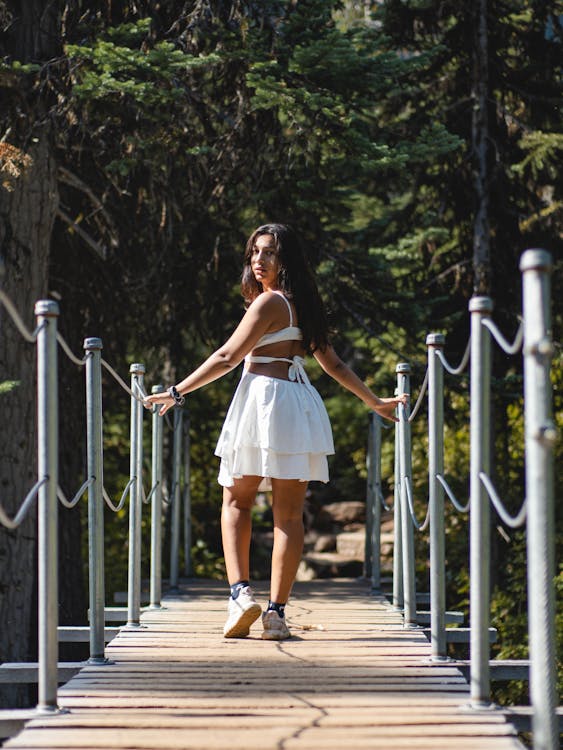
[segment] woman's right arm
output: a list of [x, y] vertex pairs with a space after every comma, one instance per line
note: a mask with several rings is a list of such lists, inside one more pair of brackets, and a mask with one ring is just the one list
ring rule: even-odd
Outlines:
[[[252, 303], [234, 332], [228, 340], [212, 354], [195, 370], [176, 385], [176, 389], [180, 395], [185, 395], [223, 376], [239, 365], [246, 355], [276, 320], [276, 314], [279, 309], [279, 303], [275, 296], [262, 294]], [[174, 401], [168, 393], [164, 393], [147, 396], [144, 402], [147, 408], [157, 404], [161, 405], [160, 414], [164, 414], [174, 405]]]
[[389, 398], [381, 398], [375, 395], [350, 367], [343, 362], [332, 347], [328, 346], [324, 351], [318, 349], [314, 351], [313, 355], [324, 371], [345, 388], [354, 394], [375, 412], [386, 418], [397, 421], [394, 415], [395, 410], [400, 403], [406, 404], [409, 396], [405, 394]]

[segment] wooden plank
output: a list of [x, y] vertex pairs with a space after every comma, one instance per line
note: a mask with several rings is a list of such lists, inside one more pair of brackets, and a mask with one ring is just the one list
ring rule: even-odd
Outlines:
[[21, 731], [25, 723], [36, 716], [36, 711], [33, 709], [6, 709], [0, 711], [0, 741], [10, 737]]
[[[444, 614], [445, 623], [463, 623], [465, 620], [465, 616], [463, 612], [457, 611], [446, 611]], [[416, 620], [418, 624], [431, 624], [431, 611], [416, 610]]]
[[[446, 628], [445, 635], [447, 643], [469, 643], [470, 639], [470, 628]], [[494, 628], [489, 628], [489, 643], [496, 643], [498, 635], [498, 631]], [[430, 629], [426, 628], [424, 630], [428, 638], [430, 638], [431, 633]]]
[[[115, 663], [102, 666], [86, 665], [59, 692], [59, 703], [70, 712], [53, 716], [36, 716], [19, 735], [7, 741], [5, 748], [74, 748], [78, 750], [198, 750], [234, 750], [281, 747], [285, 750], [327, 750], [346, 747], [404, 750], [476, 750], [523, 750], [513, 727], [500, 712], [468, 711], [469, 686], [455, 663], [431, 662], [430, 646], [422, 628], [408, 629], [384, 599], [370, 594], [367, 585], [352, 581], [318, 581], [296, 585], [288, 615], [295, 638], [281, 643], [262, 641], [258, 622], [247, 639], [226, 640], [221, 637], [226, 608], [225, 586], [192, 582], [176, 596], [163, 601], [167, 609], [142, 612], [142, 628], [121, 630], [108, 646], [106, 655]], [[266, 587], [258, 587], [261, 598], [267, 596]]]
[[[19, 684], [30, 684], [38, 682], [39, 667], [37, 662], [5, 662], [0, 665], [0, 683]], [[59, 662], [57, 665], [57, 677], [59, 683], [64, 683], [80, 671], [86, 662]]]
[[291, 748], [306, 747], [319, 749], [328, 746], [335, 748], [366, 746], [371, 742], [376, 746], [389, 748], [391, 743], [395, 749], [397, 740], [410, 741], [410, 750], [421, 746], [420, 740], [424, 741], [423, 747], [446, 747], [450, 750], [459, 747], [463, 738], [474, 744], [464, 744], [474, 750], [477, 746], [480, 750], [488, 746], [497, 750], [504, 747], [516, 748], [518, 744], [507, 744], [503, 740], [514, 740], [514, 737], [479, 731], [468, 734], [458, 734], [449, 726], [443, 727], [443, 732], [426, 732], [421, 739], [419, 727], [412, 727], [412, 733], [405, 733], [399, 728], [356, 731], [352, 734], [348, 728], [338, 731], [333, 728], [324, 730], [316, 727], [309, 729], [296, 722], [290, 722], [283, 725], [255, 728], [251, 726], [233, 728], [213, 726], [190, 728], [186, 731], [163, 731], [159, 728], [135, 729], [117, 727], [77, 729], [28, 729], [20, 735], [8, 741], [5, 747], [24, 748], [72, 748], [103, 747], [118, 750], [122, 748], [137, 748], [141, 750], [184, 750], [198, 747], [217, 748], [261, 748], [286, 747]]
[[[516, 680], [521, 680], [525, 681], [529, 680], [529, 676], [530, 660], [489, 660], [490, 677], [491, 681]], [[469, 682], [471, 664], [469, 660], [458, 660], [453, 663]]]
[[[58, 642], [89, 642], [90, 638], [90, 626], [58, 626], [57, 630]], [[107, 643], [118, 635], [120, 628], [118, 627], [104, 627], [104, 641]]]

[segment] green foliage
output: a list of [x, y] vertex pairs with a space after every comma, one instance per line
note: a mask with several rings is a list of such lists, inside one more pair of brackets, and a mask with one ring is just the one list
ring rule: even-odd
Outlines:
[[224, 558], [218, 557], [215, 550], [210, 550], [206, 542], [199, 538], [191, 551], [193, 572], [195, 576], [204, 578], [224, 580], [225, 575]]
[[8, 380], [6, 381], [0, 382], [0, 395], [8, 394], [18, 388], [21, 382], [17, 380]]
[[18, 60], [14, 60], [8, 63], [4, 60], [0, 60], [0, 78], [4, 74], [8, 73], [23, 74], [21, 75], [30, 74], [35, 74], [40, 71], [40, 67], [38, 64], [30, 63], [23, 63]]
[[[41, 96], [41, 117], [53, 122], [54, 157], [59, 167], [61, 211], [55, 227], [49, 287], [62, 297], [62, 314], [104, 341], [104, 357], [125, 374], [131, 361], [145, 362], [147, 384], [178, 381], [229, 336], [243, 312], [238, 285], [244, 239], [255, 226], [269, 220], [291, 221], [299, 228], [308, 249], [328, 308], [337, 351], [382, 396], [394, 392], [396, 363], [410, 360], [414, 393], [420, 387], [426, 361], [425, 336], [430, 330], [448, 333], [447, 358], [459, 362], [468, 336], [467, 302], [473, 286], [472, 251], [474, 191], [471, 137], [473, 6], [441, 0], [373, 2], [371, 15], [363, 4], [316, 0], [251, 3], [154, 3], [115, 3], [110, 15], [95, 2], [80, 8], [66, 4], [65, 47], [59, 59], [40, 66], [11, 62], [8, 73], [19, 82], [1, 122], [23, 144], [34, 138], [33, 110]], [[545, 246], [557, 257], [562, 235], [560, 77], [561, 27], [554, 2], [491, 1], [489, 7], [490, 159], [493, 164], [490, 211], [495, 319], [509, 333], [520, 308], [519, 254], [526, 246]], [[195, 573], [216, 576], [222, 568], [218, 522], [221, 498], [214, 447], [237, 373], [189, 396]], [[494, 403], [495, 480], [511, 511], [518, 509], [523, 493], [521, 362], [496, 357]], [[367, 410], [312, 366], [310, 376], [326, 399], [337, 441], [329, 493], [356, 498], [364, 495]], [[447, 382], [445, 473], [458, 499], [465, 502], [468, 490], [468, 379]], [[104, 385], [106, 484], [114, 501], [119, 498], [128, 478], [127, 398]], [[446, 502], [447, 606], [468, 611], [468, 522]], [[508, 561], [495, 569], [493, 614], [500, 624], [512, 596], [523, 596], [521, 541], [500, 526], [492, 534], [492, 559]], [[124, 586], [126, 561], [126, 510], [107, 517], [108, 592]], [[418, 516], [423, 515], [427, 493], [424, 412], [413, 426], [413, 478]], [[519, 611], [501, 631], [500, 654], [524, 642], [525, 615]], [[394, 447], [389, 433], [384, 435], [383, 469], [386, 495], [392, 488]], [[554, 331], [561, 331], [561, 267], [553, 273]], [[556, 418], [561, 426], [561, 362], [555, 364]], [[427, 539], [419, 540], [421, 585], [426, 584]]]

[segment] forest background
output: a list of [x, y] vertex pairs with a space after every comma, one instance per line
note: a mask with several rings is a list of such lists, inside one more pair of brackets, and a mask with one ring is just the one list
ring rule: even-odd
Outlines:
[[[131, 361], [147, 365], [146, 384], [175, 382], [225, 340], [244, 312], [238, 284], [245, 238], [259, 223], [287, 220], [298, 229], [311, 256], [330, 317], [335, 348], [379, 394], [393, 393], [397, 362], [410, 361], [415, 393], [424, 375], [426, 333], [444, 332], [449, 361], [460, 360], [469, 334], [468, 299], [485, 293], [495, 300], [495, 320], [508, 338], [516, 333], [521, 302], [519, 257], [526, 248], [543, 247], [553, 254], [554, 404], [559, 430], [563, 423], [561, 341], [562, 151], [561, 88], [562, 4], [553, 0], [477, 0], [471, 3], [431, 0], [339, 1], [329, 0], [72, 0], [0, 0], [0, 270], [2, 286], [31, 328], [34, 301], [48, 297], [60, 302], [60, 331], [76, 354], [87, 336], [102, 337], [104, 358], [126, 378]], [[34, 352], [0, 313], [0, 485], [2, 506], [13, 515], [35, 478]], [[238, 374], [213, 383], [190, 398], [195, 573], [222, 574], [218, 521], [220, 498], [213, 447]], [[36, 527], [30, 517], [16, 533], [0, 529], [0, 662], [34, 658]], [[496, 351], [493, 362], [494, 480], [510, 510], [516, 511], [523, 498], [522, 363]], [[492, 517], [492, 624], [500, 630], [496, 655], [519, 657], [526, 655], [525, 538]], [[331, 384], [311, 365], [311, 377], [325, 398], [337, 442], [328, 489], [312, 488], [318, 502], [364, 498], [367, 415], [363, 405]], [[83, 373], [62, 357], [60, 382], [61, 484], [69, 491], [83, 482], [85, 462]], [[85, 511], [60, 512], [60, 623], [84, 623], [86, 605]], [[124, 487], [128, 473], [128, 397], [108, 380], [104, 385], [105, 485], [114, 497]], [[447, 385], [446, 473], [460, 498], [468, 492], [468, 381], [462, 378]], [[468, 521], [447, 508], [448, 608], [468, 610]], [[107, 594], [125, 586], [127, 519], [125, 511], [106, 519]], [[416, 497], [427, 497], [425, 420], [415, 422], [413, 471]], [[427, 589], [427, 539], [419, 539], [419, 586]], [[384, 445], [384, 477], [392, 477], [392, 445]], [[563, 639], [563, 613], [558, 613], [559, 644]], [[563, 590], [561, 570], [555, 584]]]

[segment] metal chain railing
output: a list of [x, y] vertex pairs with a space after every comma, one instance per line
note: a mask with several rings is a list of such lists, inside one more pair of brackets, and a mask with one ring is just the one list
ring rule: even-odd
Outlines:
[[[20, 525], [38, 496], [39, 590], [39, 712], [57, 712], [57, 657], [58, 645], [57, 622], [58, 600], [57, 559], [57, 498], [65, 508], [74, 508], [83, 496], [88, 493], [90, 664], [105, 664], [104, 645], [105, 608], [103, 508], [105, 503], [115, 512], [121, 510], [130, 497], [130, 517], [127, 622], [128, 627], [138, 627], [140, 618], [141, 556], [140, 520], [142, 503], [151, 504], [151, 541], [150, 608], [161, 608], [162, 582], [161, 550], [163, 497], [163, 423], [170, 425], [169, 419], [158, 416], [158, 409], [153, 407], [152, 485], [147, 496], [141, 479], [143, 462], [142, 419], [146, 394], [143, 383], [144, 365], [131, 365], [131, 388], [101, 356], [102, 342], [97, 337], [84, 340], [85, 357], [77, 357], [56, 328], [59, 309], [54, 301], [41, 301], [36, 304], [37, 328], [32, 332], [28, 330], [10, 299], [0, 289], [0, 300], [25, 341], [37, 345], [38, 359], [37, 385], [38, 389], [38, 479], [13, 518], [0, 506], [0, 523], [12, 531]], [[72, 499], [68, 500], [58, 483], [58, 455], [57, 344], [72, 363], [86, 369], [87, 478]], [[103, 485], [102, 366], [131, 397], [131, 449], [130, 478], [117, 505], [113, 503]], [[189, 436], [182, 441], [181, 431], [174, 429], [174, 454], [184, 462], [184, 507], [185, 571], [191, 573], [191, 541], [189, 479]], [[175, 465], [173, 471], [176, 481], [174, 496], [170, 501], [175, 519], [180, 503], [180, 474]], [[172, 545], [171, 562], [180, 555], [177, 541]], [[172, 521], [172, 536], [179, 540], [177, 519]], [[174, 422], [181, 425], [181, 411], [176, 408]], [[153, 386], [152, 393], [162, 392], [163, 386]], [[187, 446], [182, 457], [182, 444]]]
[[11, 519], [0, 504], [0, 524], [12, 531], [18, 528], [24, 520], [35, 501], [40, 488], [49, 480], [46, 476], [42, 479], [38, 480], [29, 492], [21, 505], [14, 518]]
[[[415, 566], [413, 548], [413, 528], [423, 528], [414, 515], [411, 478], [410, 424], [419, 410], [426, 387], [428, 391], [430, 560], [431, 641], [433, 660], [446, 660], [445, 562], [444, 495], [448, 497], [459, 512], [470, 512], [470, 636], [471, 706], [476, 709], [490, 707], [489, 640], [490, 559], [489, 553], [490, 505], [494, 507], [502, 522], [511, 528], [518, 528], [527, 522], [530, 681], [533, 722], [534, 748], [554, 750], [558, 747], [558, 722], [555, 691], [554, 542], [553, 451], [556, 434], [552, 414], [549, 370], [553, 347], [550, 335], [550, 288], [551, 256], [544, 250], [529, 250], [523, 254], [520, 266], [523, 273], [523, 317], [512, 343], [507, 340], [490, 318], [493, 303], [488, 297], [475, 297], [470, 300], [471, 334], [460, 364], [454, 368], [442, 353], [446, 338], [437, 332], [427, 336], [428, 368], [413, 412], [409, 416], [407, 407], [400, 407], [395, 443], [395, 535], [393, 569], [393, 604], [403, 611], [405, 628], [416, 626]], [[526, 494], [519, 511], [514, 515], [510, 514], [498, 494], [490, 477], [490, 437], [491, 339], [495, 340], [504, 352], [512, 356], [522, 349], [524, 358], [524, 397]], [[465, 506], [458, 502], [444, 475], [444, 410], [443, 371], [460, 376], [470, 360], [470, 454], [469, 501]], [[398, 392], [410, 392], [408, 362], [397, 365]]]
[[[19, 527], [32, 507], [36, 499], [40, 489], [48, 482], [48, 477], [44, 477], [39, 479], [30, 490], [13, 518], [7, 513], [0, 502], [0, 524], [10, 530], [14, 530]], [[23, 321], [14, 305], [8, 296], [0, 289], [0, 302], [6, 310], [17, 330], [26, 342], [35, 345], [40, 334], [44, 332], [47, 324], [45, 320], [39, 323], [33, 332], [29, 330]]]
[[455, 509], [460, 513], [465, 514], [469, 512], [470, 506], [469, 499], [465, 505], [463, 505], [458, 501], [449, 484], [443, 475], [439, 474], [435, 474], [435, 478], [442, 486]]

